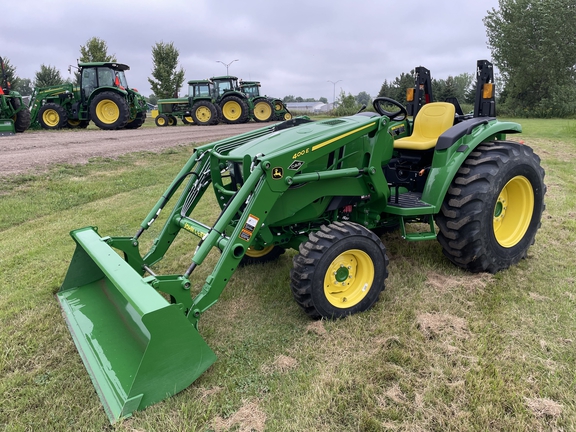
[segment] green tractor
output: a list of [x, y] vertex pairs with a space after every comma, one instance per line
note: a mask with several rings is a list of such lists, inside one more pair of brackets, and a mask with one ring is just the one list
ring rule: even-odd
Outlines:
[[7, 135], [12, 135], [17, 132], [19, 133], [23, 132], [29, 128], [31, 121], [31, 115], [29, 109], [23, 101], [22, 96], [18, 92], [11, 90], [11, 86], [7, 76], [5, 64], [0, 56], [0, 136]]
[[[438, 240], [446, 259], [467, 271], [496, 273], [526, 258], [541, 223], [546, 189], [541, 161], [529, 146], [506, 138], [521, 132], [521, 124], [496, 119], [491, 63], [479, 60], [475, 114], [457, 115], [453, 104], [442, 102], [424, 103], [413, 120], [400, 102], [382, 97], [374, 99], [375, 112], [362, 112], [352, 116], [316, 121], [300, 117], [198, 147], [135, 231], [129, 236], [102, 237], [93, 225], [71, 231], [76, 247], [68, 272], [57, 295], [71, 334], [112, 423], [186, 388], [217, 360], [215, 354], [199, 333], [199, 319], [217, 301], [238, 266], [273, 261], [289, 248], [295, 250], [289, 284], [294, 300], [311, 319], [337, 319], [368, 310], [377, 302], [388, 275], [388, 256], [378, 231], [396, 226], [407, 241]], [[196, 240], [190, 251], [190, 261], [177, 274], [162, 274], [162, 261], [180, 233]], [[203, 195], [211, 190], [221, 210], [213, 224], [197, 220], [203, 209]], [[212, 250], [221, 251], [211, 271], [199, 270]], [[154, 241], [145, 235], [155, 221], [164, 222]], [[139, 251], [143, 244], [151, 245], [147, 251]]]
[[78, 68], [80, 79], [78, 86], [70, 83], [54, 86], [35, 88], [30, 104], [31, 114], [34, 122], [44, 129], [59, 129], [64, 127], [79, 128], [86, 128], [91, 120], [101, 129], [107, 130], [122, 129], [135, 129], [141, 127], [145, 120], [148, 107], [146, 101], [136, 90], [128, 87], [125, 71], [130, 69], [127, 65], [113, 62], [92, 62], [90, 63], [78, 63]]
[[158, 114], [155, 118], [155, 124], [160, 127], [177, 125], [177, 117], [185, 124], [194, 124], [202, 126], [218, 124], [221, 115], [221, 111], [219, 105], [215, 103], [214, 97], [215, 91], [213, 82], [209, 80], [190, 80], [188, 83], [188, 96], [185, 98], [176, 98], [162, 99], [158, 100]]
[[209, 79], [215, 84], [215, 91], [216, 103], [220, 106], [222, 114], [221, 120], [225, 123], [234, 124], [246, 123], [253, 117], [254, 107], [247, 95], [240, 90], [237, 76], [225, 76], [213, 77]]
[[258, 122], [291, 120], [292, 116], [284, 103], [279, 99], [260, 95], [260, 81], [244, 81], [240, 80], [240, 89], [249, 99], [253, 107], [253, 119]]

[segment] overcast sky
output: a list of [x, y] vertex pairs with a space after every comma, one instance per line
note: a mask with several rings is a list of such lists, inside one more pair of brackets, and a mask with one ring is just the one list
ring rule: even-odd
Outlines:
[[[278, 98], [290, 95], [312, 98], [326, 97], [330, 101], [342, 91], [355, 95], [363, 90], [375, 98], [384, 80], [390, 81], [417, 66], [427, 66], [433, 78], [439, 79], [464, 73], [474, 73], [477, 59], [491, 59], [483, 19], [491, 8], [498, 8], [498, 0], [423, 0], [399, 1], [371, 0], [247, 1], [219, 0], [100, 0], [96, 1], [38, 0], [10, 1], [0, 24], [0, 56], [9, 59], [19, 77], [33, 79], [42, 64], [55, 67], [67, 78], [69, 64], [75, 65], [82, 47], [91, 37], [98, 37], [108, 44], [108, 53], [116, 56], [118, 62], [129, 64], [128, 84], [148, 97], [151, 93], [148, 79], [153, 67], [151, 51], [156, 42], [173, 42], [180, 54], [180, 63], [185, 71], [185, 80], [202, 79], [226, 74], [226, 66], [217, 62], [230, 63], [229, 73], [245, 80], [261, 80], [263, 93]], [[187, 91], [185, 83], [180, 95]]]

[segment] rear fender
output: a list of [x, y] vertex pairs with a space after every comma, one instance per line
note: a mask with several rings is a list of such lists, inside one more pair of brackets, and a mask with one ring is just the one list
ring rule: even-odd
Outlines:
[[456, 174], [465, 160], [480, 143], [498, 140], [505, 140], [506, 134], [521, 133], [522, 129], [520, 124], [512, 122], [501, 122], [494, 118], [485, 118], [474, 118], [457, 124], [440, 136], [434, 154], [432, 165], [422, 195], [422, 201], [431, 204], [435, 209], [434, 214], [439, 211], [445, 196]]

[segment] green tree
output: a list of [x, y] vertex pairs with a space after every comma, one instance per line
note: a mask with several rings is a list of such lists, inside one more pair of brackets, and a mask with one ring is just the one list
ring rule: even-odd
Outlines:
[[295, 102], [295, 97], [292, 95], [286, 95], [282, 100], [284, 103]]
[[179, 52], [175, 47], [172, 41], [167, 44], [163, 42], [158, 42], [152, 49], [152, 55], [154, 67], [152, 73], [153, 79], [148, 78], [153, 93], [160, 99], [177, 96], [179, 90], [183, 83], [185, 71], [182, 67], [177, 71], [178, 64]]
[[96, 37], [93, 37], [87, 41], [86, 44], [80, 47], [80, 62], [117, 62], [115, 55], [109, 55], [107, 45], [105, 41]]
[[352, 115], [358, 112], [360, 108], [360, 106], [356, 101], [355, 97], [350, 94], [346, 95], [342, 89], [340, 94], [336, 101], [336, 105], [333, 110], [333, 114], [337, 116], [343, 116]]
[[18, 86], [13, 89], [17, 91], [23, 96], [31, 96], [33, 92], [33, 87], [32, 82], [31, 80], [27, 78], [22, 78], [24, 79], [19, 79]]
[[414, 87], [414, 75], [415, 71], [413, 70], [408, 73], [403, 73], [398, 77], [396, 77], [394, 81], [389, 83], [385, 80], [378, 94], [378, 97], [387, 97], [395, 100], [402, 103], [406, 103], [406, 89]]
[[10, 84], [11, 89], [16, 90], [17, 90], [18, 87], [21, 79], [16, 75], [16, 67], [12, 66], [8, 58], [3, 58], [3, 61], [7, 80]]
[[320, 97], [318, 100], [323, 103], [327, 104], [328, 103], [328, 99], [325, 97]]
[[48, 86], [59, 85], [64, 82], [59, 70], [52, 66], [47, 66], [42, 64], [39, 71], [37, 71], [35, 75], [34, 86], [37, 87], [44, 87]]
[[572, 0], [499, 0], [499, 9], [492, 8], [484, 19], [490, 49], [495, 63], [504, 79], [505, 106], [511, 114], [545, 117], [573, 115], [576, 111], [576, 10], [576, 2]]
[[354, 97], [358, 105], [362, 106], [363, 105], [370, 106], [372, 99], [370, 95], [367, 92], [363, 91]]
[[158, 100], [157, 96], [153, 94], [151, 94], [147, 99], [147, 100], [150, 104], [155, 105], [157, 104], [157, 100]]

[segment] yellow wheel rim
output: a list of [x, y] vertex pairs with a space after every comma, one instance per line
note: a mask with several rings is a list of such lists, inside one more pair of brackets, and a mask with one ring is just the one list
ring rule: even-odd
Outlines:
[[275, 110], [278, 111], [282, 110], [283, 109], [283, 105], [279, 102], [276, 102], [275, 105]]
[[252, 249], [254, 248], [250, 247], [246, 250], [246, 255], [253, 258], [257, 258], [262, 257], [266, 255], [271, 252], [271, 251], [274, 247], [274, 245], [271, 245], [260, 250]]
[[257, 102], [254, 108], [254, 116], [259, 120], [264, 121], [262, 120], [267, 120], [271, 117], [272, 113], [272, 110], [270, 105], [264, 102]]
[[80, 124], [80, 120], [70, 119], [69, 118], [68, 123], [69, 125], [75, 127], [79, 126]]
[[503, 247], [509, 248], [514, 246], [520, 242], [526, 233], [530, 224], [532, 218], [534, 206], [534, 192], [530, 182], [525, 176], [516, 176], [509, 181], [500, 192], [494, 208], [493, 226], [495, 237], [499, 244]]
[[292, 119], [292, 115], [289, 113], [285, 113], [284, 116], [284, 120], [288, 120]]
[[102, 100], [97, 104], [96, 109], [96, 114], [99, 120], [106, 124], [111, 124], [118, 120], [120, 115], [120, 111], [117, 105], [113, 101], [109, 100]]
[[52, 109], [48, 109], [44, 111], [42, 115], [42, 119], [45, 124], [50, 127], [55, 127], [59, 125], [60, 119], [58, 112]]
[[184, 118], [187, 122], [192, 123], [193, 123], [193, 118], [190, 116], [185, 116]]
[[228, 101], [230, 102], [226, 102], [222, 108], [222, 112], [225, 118], [232, 121], [236, 120], [240, 117], [241, 113], [241, 107], [239, 103], [234, 101]]
[[164, 118], [160, 117], [159, 118], [158, 117], [156, 121], [158, 125], [159, 126], [165, 126], [166, 124], [166, 120]]
[[372, 259], [364, 251], [356, 249], [351, 249], [341, 254], [332, 261], [327, 270], [324, 280], [324, 291], [326, 298], [331, 305], [338, 308], [349, 308], [357, 304], [365, 298], [371, 287], [374, 279], [375, 269]]
[[203, 122], [207, 122], [212, 118], [212, 114], [209, 108], [204, 106], [200, 106], [195, 112], [198, 119], [202, 120]]

